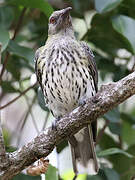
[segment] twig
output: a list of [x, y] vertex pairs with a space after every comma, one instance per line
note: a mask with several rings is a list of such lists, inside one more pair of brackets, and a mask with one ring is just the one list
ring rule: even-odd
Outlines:
[[11, 134], [11, 138], [13, 138], [18, 135], [18, 130], [20, 126], [20, 123], [21, 125], [24, 119], [24, 115], [25, 117], [26, 112], [23, 112], [23, 113], [20, 119], [17, 123], [16, 127], [15, 127], [13, 132]]
[[47, 123], [50, 113], [48, 110], [45, 117], [44, 125], [43, 123], [42, 132], [45, 128]]
[[1, 164], [0, 169], [0, 173], [1, 171], [0, 178], [1, 180], [5, 180], [10, 179], [21, 171], [25, 168], [30, 165], [38, 159], [42, 157], [45, 157], [49, 155], [55, 147], [56, 146], [65, 139], [70, 136], [75, 134], [81, 129], [98, 118], [102, 116], [107, 112], [118, 105], [126, 100], [135, 94], [135, 72], [134, 72], [117, 82], [102, 86], [98, 93], [93, 97], [87, 100], [85, 104], [77, 108], [70, 113], [66, 115], [58, 121], [56, 123], [56, 128], [51, 127], [42, 132], [35, 138], [30, 142], [18, 150], [8, 154], [9, 158], [9, 164], [3, 169]]
[[35, 84], [31, 86], [22, 92], [19, 94], [21, 95], [19, 95], [15, 98], [10, 101], [6, 104], [2, 106], [0, 106], [0, 109], [3, 109], [8, 106], [15, 102], [17, 100], [31, 89], [35, 87], [33, 86], [37, 85]]
[[[38, 135], [39, 131], [39, 130], [37, 126], [36, 121], [33, 114], [32, 109], [31, 107], [29, 110], [29, 114], [30, 113], [32, 120], [33, 124]], [[24, 97], [26, 101], [28, 107], [29, 109], [30, 105], [28, 101], [28, 97], [25, 95]], [[36, 95], [33, 99], [32, 103], [33, 105], [36, 99]]]
[[[28, 112], [24, 112], [21, 117], [20, 120], [20, 122], [19, 120], [15, 128], [14, 129], [13, 133], [12, 131], [11, 137], [18, 136], [18, 132], [17, 134], [19, 128], [19, 130], [20, 130], [22, 126], [23, 123], [25, 123], [23, 122], [27, 120], [24, 120], [28, 117], [29, 113], [29, 107], [27, 111]], [[17, 140], [17, 145], [16, 146], [20, 145], [19, 144], [18, 141], [20, 140]], [[21, 135], [19, 131], [19, 133], [19, 138]]]
[[[30, 108], [29, 111], [30, 114], [35, 128], [38, 135], [39, 131], [35, 120], [32, 110], [32, 108]], [[27, 95], [25, 93], [24, 97], [26, 101], [27, 106], [29, 109], [30, 104], [29, 104]], [[20, 83], [20, 88], [22, 88], [22, 83], [20, 81], [19, 85]], [[33, 103], [33, 105], [36, 99], [34, 98], [35, 99]]]
[[119, 140], [119, 146], [122, 150], [123, 148], [123, 143], [122, 138], [119, 134], [118, 138]]
[[0, 95], [0, 103], [2, 100], [5, 96], [5, 92], [2, 91]]
[[23, 129], [27, 119], [32, 108], [32, 106], [33, 106], [35, 101], [37, 97], [35, 95], [34, 97], [31, 104], [28, 106], [28, 109], [24, 118], [21, 126], [19, 130], [19, 134], [17, 142], [17, 148], [19, 145], [22, 134]]
[[16, 27], [14, 31], [14, 36], [13, 34], [12, 40], [14, 40], [15, 39], [17, 34], [19, 31], [23, 21], [24, 15], [26, 11], [26, 8], [23, 8], [23, 9], [18, 20]]
[[109, 123], [108, 119], [107, 121], [106, 119], [105, 124], [98, 134], [96, 141], [96, 146], [98, 144], [100, 140], [103, 135], [105, 130]]

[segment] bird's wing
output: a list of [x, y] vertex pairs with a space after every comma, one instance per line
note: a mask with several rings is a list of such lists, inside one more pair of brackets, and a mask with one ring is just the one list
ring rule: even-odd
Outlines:
[[98, 90], [98, 74], [96, 64], [94, 59], [94, 55], [92, 51], [89, 47], [87, 43], [83, 41], [81, 41], [80, 44], [83, 49], [84, 49], [86, 56], [88, 60], [89, 66], [88, 64], [92, 77], [93, 77], [96, 93]]
[[35, 70], [37, 77], [38, 83], [40, 84], [41, 90], [42, 88], [42, 72], [41, 61], [42, 55], [41, 57], [42, 51], [44, 47], [40, 47], [40, 48], [36, 50], [34, 61], [35, 61]]
[[[83, 41], [80, 42], [81, 46], [85, 52], [86, 56], [88, 60], [88, 67], [92, 76], [92, 77], [94, 81], [95, 90], [97, 93], [98, 89], [98, 73], [96, 65], [94, 58], [94, 55], [92, 51], [89, 47], [87, 43]], [[97, 130], [97, 121], [93, 121], [91, 125], [92, 125], [93, 137], [95, 142], [96, 142]]]

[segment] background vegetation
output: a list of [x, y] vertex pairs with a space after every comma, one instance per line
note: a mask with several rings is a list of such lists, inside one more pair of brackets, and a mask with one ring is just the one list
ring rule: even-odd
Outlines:
[[[33, 137], [46, 127], [47, 123], [51, 121], [52, 118], [47, 108], [45, 107], [42, 94], [38, 87], [34, 81], [34, 53], [37, 48], [45, 44], [47, 38], [48, 24], [48, 19], [53, 10], [60, 9], [69, 6], [73, 7], [71, 14], [73, 18], [73, 23], [75, 30], [75, 34], [78, 39], [88, 42], [94, 53], [99, 73], [99, 85], [112, 81], [117, 81], [131, 72], [135, 70], [135, 0], [83, 0], [52, 0], [48, 1], [42, 0], [0, 0], [0, 41], [2, 46], [1, 50], [0, 79], [0, 104], [1, 118], [7, 151], [13, 151], [18, 147], [24, 132], [24, 127], [28, 127], [28, 131], [33, 132]], [[94, 176], [78, 176], [78, 180], [131, 180], [135, 179], [135, 110], [133, 96], [132, 98], [103, 116], [99, 122], [99, 133], [97, 139], [97, 153], [100, 163], [100, 170], [98, 175]], [[56, 168], [50, 165], [49, 169], [46, 175], [46, 180], [54, 180], [58, 179]], [[33, 179], [37, 180], [42, 178], [40, 176], [32, 177], [23, 174], [19, 174], [13, 180], [28, 180]], [[73, 178], [73, 172], [69, 169], [60, 174], [61, 178], [68, 180]], [[57, 149], [58, 157], [67, 146], [67, 142], [63, 142]], [[34, 113], [32, 108], [41, 107], [38, 111], [39, 113]], [[27, 122], [29, 115], [32, 121], [29, 126], [27, 126]], [[41, 112], [42, 116], [42, 123], [39, 127], [39, 118]], [[21, 144], [25, 144], [25, 137]], [[28, 132], [27, 138], [31, 135]]]

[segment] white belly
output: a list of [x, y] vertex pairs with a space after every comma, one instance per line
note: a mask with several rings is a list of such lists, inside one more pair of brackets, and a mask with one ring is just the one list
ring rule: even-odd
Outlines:
[[[72, 63], [66, 64], [69, 62], [65, 61], [62, 65], [61, 61], [57, 61], [57, 63], [52, 61], [51, 63], [53, 63], [49, 66], [49, 70], [47, 67], [47, 71], [44, 71], [44, 74], [43, 83], [45, 91], [44, 94], [46, 98], [46, 102], [48, 107], [52, 112], [55, 117], [60, 117], [70, 112], [75, 108], [78, 106], [80, 99], [84, 97], [86, 98], [90, 97], [95, 94], [94, 82], [93, 81], [92, 77], [89, 72], [88, 68], [84, 66], [82, 69], [82, 64], [78, 64], [76, 65]], [[46, 76], [48, 80], [47, 82], [46, 80]], [[45, 81], [46, 83], [45, 85], [44, 83]]]

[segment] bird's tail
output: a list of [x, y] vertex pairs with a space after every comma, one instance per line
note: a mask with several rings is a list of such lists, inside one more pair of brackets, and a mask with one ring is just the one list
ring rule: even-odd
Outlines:
[[79, 132], [70, 138], [69, 141], [71, 147], [71, 151], [72, 157], [73, 167], [75, 174], [80, 174], [85, 173], [90, 174], [92, 175], [97, 174], [99, 169], [96, 155], [94, 142], [93, 138], [93, 134], [91, 125], [88, 125], [88, 126], [79, 131]]

